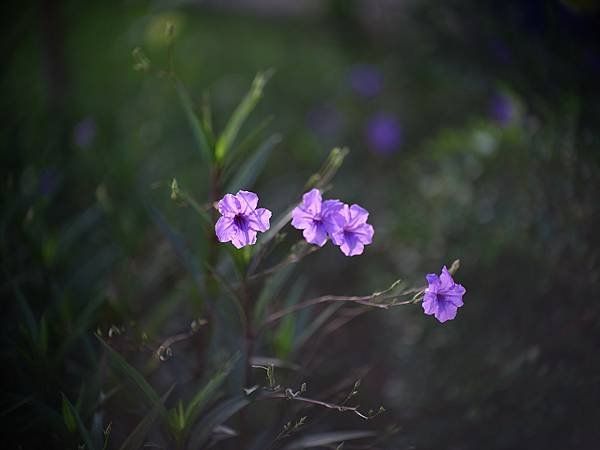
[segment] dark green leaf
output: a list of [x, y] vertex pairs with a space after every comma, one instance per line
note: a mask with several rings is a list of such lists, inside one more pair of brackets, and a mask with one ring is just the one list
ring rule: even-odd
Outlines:
[[221, 162], [234, 143], [237, 136], [243, 124], [258, 102], [262, 98], [262, 94], [264, 86], [270, 77], [270, 73], [258, 73], [252, 83], [250, 90], [235, 110], [227, 124], [223, 132], [217, 141], [215, 149], [215, 159]]
[[293, 450], [327, 446], [328, 445], [350, 440], [359, 439], [376, 436], [377, 432], [367, 431], [337, 431], [335, 432], [331, 432], [319, 433], [306, 436], [291, 443], [285, 447], [285, 450]]
[[187, 90], [181, 81], [177, 80], [176, 83], [176, 88], [180, 98], [181, 103], [187, 118], [199, 151], [202, 157], [206, 162], [210, 163], [213, 158], [212, 152], [209, 146], [207, 137], [199, 119], [196, 113], [195, 114], [193, 103]]
[[[90, 450], [95, 450], [95, 446], [94, 448], [91, 437], [88, 431], [85, 427], [82, 420], [77, 411], [65, 395], [61, 393], [62, 397], [63, 417], [65, 419], [65, 423], [69, 428], [69, 424], [67, 424], [67, 420], [71, 421], [72, 420], [75, 422], [87, 449]], [[68, 410], [68, 420], [65, 415], [65, 414], [65, 410]]]
[[207, 413], [203, 420], [195, 427], [191, 435], [189, 445], [186, 447], [191, 450], [202, 448], [202, 446], [210, 436], [214, 429], [216, 427], [222, 424], [232, 416], [250, 403], [250, 400], [246, 397], [240, 397], [242, 396], [232, 398], [220, 404]]
[[251, 188], [267, 162], [270, 154], [274, 148], [281, 140], [281, 135], [275, 134], [266, 139], [247, 162], [243, 163], [240, 169], [231, 180], [225, 192], [236, 192], [241, 189], [247, 189]]
[[148, 414], [141, 421], [127, 438], [120, 448], [120, 450], [137, 450], [141, 448], [146, 437], [157, 419], [161, 413], [161, 409], [164, 409], [164, 404], [175, 386], [172, 386], [152, 408]]
[[159, 397], [152, 387], [148, 384], [144, 378], [139, 372], [126, 362], [124, 358], [115, 351], [105, 342], [99, 337], [98, 338], [108, 353], [114, 369], [122, 376], [130, 381], [133, 385], [137, 387], [141, 395], [148, 406], [153, 407], [159, 404], [159, 413], [167, 420], [167, 412], [161, 402]]
[[185, 411], [185, 421], [188, 426], [192, 424], [206, 405], [212, 400], [215, 394], [231, 371], [239, 359], [240, 355], [238, 351], [232, 358], [230, 358], [223, 368], [215, 373], [209, 380], [195, 395], [188, 405]]

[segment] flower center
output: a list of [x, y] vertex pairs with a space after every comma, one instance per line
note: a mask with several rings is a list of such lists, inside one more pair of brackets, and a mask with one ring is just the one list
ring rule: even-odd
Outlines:
[[247, 228], [247, 223], [245, 217], [243, 217], [243, 216], [239, 214], [235, 216], [233, 221], [234, 223], [240, 230], [245, 231]]

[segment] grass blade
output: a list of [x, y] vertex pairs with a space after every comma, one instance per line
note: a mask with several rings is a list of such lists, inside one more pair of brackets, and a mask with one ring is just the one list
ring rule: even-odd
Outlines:
[[222, 424], [232, 416], [250, 403], [249, 399], [245, 397], [239, 396], [230, 399], [222, 403], [211, 411], [208, 414], [198, 425], [191, 436], [189, 444], [187, 448], [191, 450], [200, 448], [210, 436], [214, 428]]
[[271, 74], [270, 72], [262, 73], [259, 72], [253, 81], [250, 90], [234, 111], [223, 132], [217, 141], [215, 148], [215, 158], [217, 162], [223, 161], [223, 159], [233, 145], [240, 130], [245, 121], [256, 105], [262, 97], [263, 89]]
[[276, 133], [265, 140], [258, 148], [249, 160], [245, 163], [241, 165], [240, 169], [231, 180], [225, 192], [236, 192], [241, 189], [250, 189], [262, 171], [272, 151], [277, 144], [281, 142], [281, 136]]
[[67, 427], [74, 425], [71, 421], [75, 421], [74, 422], [78, 428], [87, 450], [95, 450], [95, 446], [94, 448], [91, 437], [87, 429], [86, 429], [80, 416], [76, 409], [68, 399], [63, 393], [61, 393], [62, 397], [63, 413]]
[[340, 443], [345, 441], [359, 439], [376, 436], [378, 433], [371, 431], [338, 431], [334, 432], [327, 432], [314, 434], [306, 436], [291, 443], [285, 447], [285, 450], [293, 450], [328, 446], [332, 444]]
[[161, 412], [161, 408], [164, 409], [164, 405], [167, 399], [174, 387], [174, 384], [153, 407], [147, 415], [141, 421], [127, 438], [120, 448], [120, 450], [137, 450], [141, 448], [145, 439]]
[[210, 163], [212, 160], [212, 154], [207, 137], [199, 119], [194, 109], [192, 100], [184, 84], [180, 80], [176, 80], [176, 88], [187, 119], [193, 134], [198, 149], [202, 157], [205, 161]]

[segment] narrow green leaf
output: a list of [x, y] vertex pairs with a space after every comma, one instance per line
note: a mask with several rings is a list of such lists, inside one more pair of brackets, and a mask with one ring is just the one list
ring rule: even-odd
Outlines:
[[293, 450], [327, 446], [333, 444], [351, 440], [359, 439], [376, 436], [378, 433], [371, 431], [336, 431], [334, 432], [327, 432], [314, 434], [303, 437], [291, 443], [285, 447], [285, 450]]
[[202, 157], [205, 161], [210, 163], [213, 159], [211, 150], [209, 146], [208, 140], [204, 130], [198, 117], [194, 110], [193, 102], [184, 84], [180, 80], [176, 80], [176, 88], [182, 105], [199, 151]]
[[69, 432], [73, 432], [77, 429], [77, 425], [75, 417], [71, 409], [68, 404], [65, 396], [63, 394], [62, 400], [62, 404], [61, 408], [64, 421], [67, 428]]
[[259, 72], [256, 76], [252, 83], [250, 90], [235, 110], [232, 115], [223, 132], [217, 141], [215, 149], [215, 158], [218, 162], [222, 161], [227, 153], [233, 145], [240, 130], [245, 121], [256, 105], [262, 97], [263, 89], [271, 74], [270, 72], [262, 73]]
[[168, 415], [166, 409], [162, 406], [160, 398], [154, 390], [137, 370], [127, 363], [125, 359], [108, 345], [105, 341], [98, 337], [99, 340], [108, 352], [112, 365], [120, 375], [129, 380], [133, 385], [137, 387], [148, 406], [153, 407], [158, 404], [161, 415], [166, 419], [168, 419]]
[[281, 142], [281, 135], [275, 134], [266, 139], [258, 148], [248, 161], [242, 164], [239, 171], [232, 178], [225, 192], [236, 192], [241, 189], [247, 189], [251, 188], [265, 166], [272, 151], [277, 144]]
[[198, 423], [191, 435], [189, 445], [186, 447], [191, 450], [202, 448], [202, 446], [210, 436], [214, 428], [222, 424], [232, 416], [250, 403], [250, 400], [246, 397], [239, 396], [230, 399], [222, 403], [209, 412], [203, 420]]
[[74, 420], [78, 428], [87, 450], [95, 450], [95, 446], [94, 448], [91, 437], [88, 431], [85, 427], [82, 420], [77, 411], [65, 395], [61, 393], [62, 397], [63, 409], [63, 417], [65, 417], [64, 409], [68, 410], [69, 420]]
[[157, 419], [161, 413], [161, 409], [165, 409], [164, 404], [175, 386], [173, 385], [152, 408], [148, 414], [141, 421], [127, 438], [120, 448], [120, 450], [137, 450], [142, 447], [145, 439]]
[[36, 322], [32, 311], [29, 305], [22, 292], [18, 286], [14, 285], [13, 288], [16, 295], [17, 302], [25, 323], [29, 331], [31, 337], [33, 341], [37, 340], [38, 331]]
[[202, 411], [205, 406], [213, 399], [215, 394], [236, 364], [240, 357], [239, 351], [235, 355], [228, 360], [221, 370], [217, 371], [201, 389], [197, 392], [188, 405], [184, 415], [186, 424], [191, 425]]
[[[165, 218], [154, 206], [149, 203], [146, 203], [146, 207], [151, 217], [168, 240], [185, 267], [193, 277], [200, 294], [204, 294], [204, 274], [196, 259], [184, 242], [180, 235], [171, 227]], [[211, 307], [210, 302], [207, 306]]]

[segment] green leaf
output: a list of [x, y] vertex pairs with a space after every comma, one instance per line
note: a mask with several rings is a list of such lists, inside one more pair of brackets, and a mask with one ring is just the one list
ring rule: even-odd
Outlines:
[[229, 359], [221, 370], [217, 371], [203, 387], [197, 392], [188, 405], [184, 415], [186, 424], [191, 425], [202, 411], [205, 406], [213, 399], [215, 394], [234, 367], [240, 357], [240, 353], [238, 352]]
[[331, 444], [339, 443], [345, 441], [359, 439], [376, 436], [378, 433], [371, 431], [338, 431], [332, 432], [319, 433], [306, 436], [291, 443], [285, 447], [285, 450], [293, 450], [327, 446]]
[[235, 110], [232, 115], [220, 137], [218, 138], [215, 149], [215, 160], [220, 163], [233, 145], [240, 130], [245, 121], [258, 102], [262, 97], [263, 89], [271, 74], [270, 72], [263, 73], [259, 72], [256, 76], [252, 83], [250, 90]]
[[152, 387], [148, 384], [144, 378], [139, 372], [126, 362], [124, 358], [111, 348], [105, 341], [98, 337], [99, 340], [108, 352], [110, 359], [115, 370], [122, 376], [130, 381], [133, 385], [137, 387], [148, 406], [153, 407], [158, 404], [160, 414], [168, 421], [168, 415], [166, 410], [162, 404], [159, 397]]
[[65, 424], [69, 432], [73, 432], [76, 430], [77, 426], [76, 420], [72, 410], [69, 406], [67, 402], [66, 398], [63, 394], [62, 401], [62, 413]]
[[[63, 418], [65, 419], [65, 423], [69, 429], [69, 425], [66, 420], [74, 421], [80, 433], [85, 445], [87, 450], [94, 450], [91, 437], [88, 431], [85, 427], [78, 412], [65, 395], [61, 392], [62, 398]], [[68, 420], [65, 414], [65, 410], [67, 410]]]
[[240, 169], [231, 180], [225, 192], [236, 192], [241, 189], [249, 189], [257, 179], [264, 167], [273, 149], [281, 140], [281, 135], [275, 134], [266, 139], [247, 162], [243, 163]]
[[[185, 267], [193, 277], [200, 294], [204, 294], [204, 274], [196, 259], [184, 242], [180, 235], [172, 228], [165, 218], [154, 206], [149, 203], [146, 203], [146, 207], [149, 212], [151, 217], [158, 226], [168, 240]], [[207, 306], [211, 307], [210, 302]]]
[[187, 118], [200, 154], [205, 161], [210, 163], [213, 158], [212, 152], [210, 148], [206, 134], [196, 113], [195, 114], [193, 103], [189, 94], [184, 84], [180, 80], [176, 80], [176, 88], [180, 98], [181, 103]]
[[13, 289], [16, 295], [17, 302], [25, 323], [30, 334], [30, 337], [34, 343], [38, 338], [38, 329], [36, 321], [32, 311], [27, 301], [23, 295], [22, 292], [18, 286], [14, 285]]
[[210, 436], [214, 428], [220, 425], [226, 421], [232, 416], [250, 403], [250, 400], [246, 397], [238, 396], [225, 401], [207, 413], [204, 419], [198, 423], [191, 435], [189, 445], [186, 447], [191, 450], [202, 448], [202, 446]]
[[150, 431], [155, 422], [161, 413], [161, 409], [165, 410], [164, 405], [167, 399], [174, 387], [174, 384], [160, 399], [158, 403], [156, 403], [147, 415], [141, 421], [127, 438], [120, 448], [120, 450], [138, 450], [143, 446], [144, 440]]

